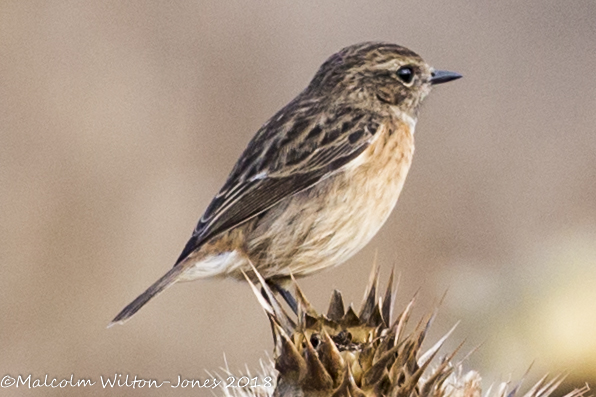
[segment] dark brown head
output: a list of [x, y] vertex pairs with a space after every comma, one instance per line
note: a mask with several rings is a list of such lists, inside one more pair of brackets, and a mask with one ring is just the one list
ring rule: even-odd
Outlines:
[[396, 108], [416, 119], [420, 103], [430, 91], [433, 85], [457, 79], [463, 76], [453, 72], [436, 71], [426, 63], [420, 56], [408, 49], [394, 44], [375, 42], [367, 42], [346, 47], [330, 57], [320, 68], [311, 82], [305, 93], [346, 101], [355, 105], [359, 105], [380, 109]]

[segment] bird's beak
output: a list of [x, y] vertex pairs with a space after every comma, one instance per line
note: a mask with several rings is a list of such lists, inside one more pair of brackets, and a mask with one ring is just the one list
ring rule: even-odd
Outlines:
[[430, 81], [433, 85], [445, 83], [454, 80], [461, 78], [463, 76], [455, 72], [440, 70], [436, 70], [432, 72]]

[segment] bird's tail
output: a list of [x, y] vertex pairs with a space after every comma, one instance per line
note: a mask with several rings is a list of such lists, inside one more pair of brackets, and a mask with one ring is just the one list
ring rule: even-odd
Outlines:
[[180, 263], [169, 271], [152, 285], [132, 302], [128, 305], [112, 320], [108, 326], [108, 328], [116, 324], [123, 324], [129, 319], [142, 307], [151, 299], [162, 292], [177, 281], [181, 273], [186, 270], [184, 263]]

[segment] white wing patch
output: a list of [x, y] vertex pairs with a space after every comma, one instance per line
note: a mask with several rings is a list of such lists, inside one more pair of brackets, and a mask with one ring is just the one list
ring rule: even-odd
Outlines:
[[266, 178], [268, 175], [268, 173], [264, 171], [263, 171], [259, 173], [250, 178], [249, 181], [261, 180]]

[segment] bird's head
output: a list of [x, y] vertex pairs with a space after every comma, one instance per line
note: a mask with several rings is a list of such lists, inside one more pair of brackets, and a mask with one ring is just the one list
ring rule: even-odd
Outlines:
[[418, 55], [407, 48], [394, 44], [375, 42], [367, 42], [346, 47], [330, 57], [321, 66], [307, 89], [310, 94], [371, 109], [400, 111], [416, 119], [420, 104], [434, 85], [458, 79], [463, 76], [453, 72], [434, 70]]

